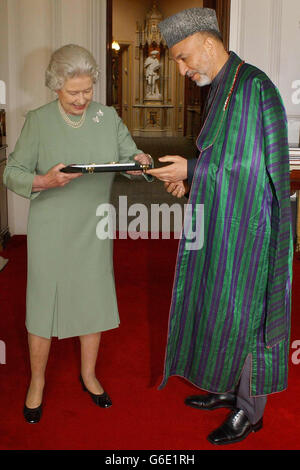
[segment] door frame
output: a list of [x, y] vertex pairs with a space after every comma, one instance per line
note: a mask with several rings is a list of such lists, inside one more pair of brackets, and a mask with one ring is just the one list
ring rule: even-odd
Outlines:
[[112, 103], [112, 4], [113, 0], [106, 0], [106, 105], [111, 107]]

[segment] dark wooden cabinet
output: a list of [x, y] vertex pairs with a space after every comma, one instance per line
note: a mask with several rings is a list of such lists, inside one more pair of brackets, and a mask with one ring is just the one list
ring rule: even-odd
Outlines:
[[7, 146], [3, 144], [0, 148], [0, 248], [4, 246], [10, 235], [8, 227], [8, 219], [7, 198], [7, 190], [3, 182], [3, 175], [6, 163], [6, 150]]

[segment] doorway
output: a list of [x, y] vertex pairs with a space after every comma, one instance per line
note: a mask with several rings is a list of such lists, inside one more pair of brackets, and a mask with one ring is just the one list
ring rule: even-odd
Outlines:
[[112, 73], [111, 77], [112, 85], [112, 100], [111, 104], [116, 110], [118, 114], [122, 119], [129, 129], [131, 126], [131, 111], [130, 107], [131, 99], [131, 90], [132, 60], [132, 45], [125, 43], [118, 43], [113, 45], [112, 58]]
[[[132, 58], [134, 54], [134, 44], [120, 43], [120, 49], [118, 54], [112, 49], [113, 35], [113, 0], [107, 0], [107, 97], [107, 105], [115, 107], [122, 118], [130, 129], [132, 124], [131, 107], [132, 103], [131, 77], [133, 72], [134, 66]], [[182, 135], [193, 140], [198, 136], [202, 118], [202, 112], [207, 95], [209, 91], [209, 86], [201, 88], [187, 78], [184, 81], [182, 101], [183, 103], [183, 130]], [[227, 50], [229, 43], [230, 9], [231, 0], [203, 0], [203, 7], [211, 8], [215, 9], [224, 43]], [[155, 2], [159, 5], [160, 2]], [[154, 2], [147, 2], [150, 4]]]

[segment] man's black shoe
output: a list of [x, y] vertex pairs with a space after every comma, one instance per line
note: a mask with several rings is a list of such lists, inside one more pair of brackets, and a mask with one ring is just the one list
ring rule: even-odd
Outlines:
[[198, 395], [190, 396], [185, 399], [185, 404], [194, 408], [205, 410], [214, 410], [220, 408], [234, 408], [236, 404], [236, 397], [234, 393], [230, 393], [216, 394], [211, 393], [206, 395]]
[[207, 438], [212, 444], [218, 445], [222, 445], [233, 444], [241, 441], [247, 437], [251, 432], [256, 432], [260, 430], [263, 426], [263, 417], [255, 424], [251, 424], [244, 411], [240, 409], [234, 409], [231, 413], [221, 426], [212, 432]]

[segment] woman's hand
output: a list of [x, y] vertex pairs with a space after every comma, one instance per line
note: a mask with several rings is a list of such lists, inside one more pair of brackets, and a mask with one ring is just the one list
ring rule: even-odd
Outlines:
[[170, 193], [174, 196], [178, 198], [180, 198], [182, 197], [189, 192], [189, 188], [187, 180], [183, 181], [181, 181], [174, 183], [169, 182], [165, 182], [164, 185], [168, 193]]
[[180, 156], [166, 156], [159, 158], [159, 162], [170, 162], [173, 164], [162, 167], [154, 169], [146, 170], [145, 174], [150, 174], [163, 181], [168, 182], [174, 182], [172, 183], [183, 181], [187, 179], [187, 160]]
[[[140, 164], [146, 164], [150, 165], [152, 162], [152, 160], [149, 154], [148, 154], [140, 153], [142, 154], [138, 154], [133, 158]], [[140, 169], [139, 171], [128, 171], [125, 173], [132, 175], [136, 175], [134, 176], [140, 175], [143, 173]]]
[[57, 187], [62, 187], [71, 182], [70, 181], [83, 175], [82, 173], [64, 173], [59, 170], [67, 165], [60, 163], [53, 167], [44, 175], [35, 175], [32, 188], [32, 192], [35, 192]]

